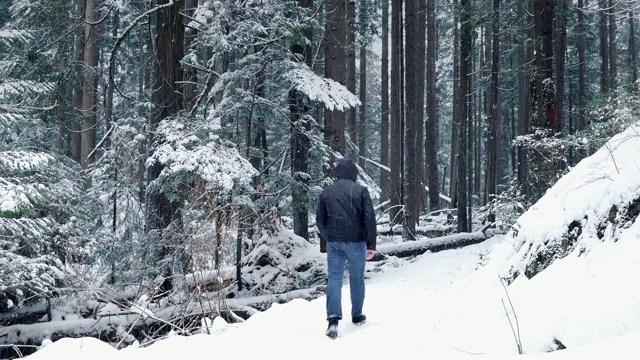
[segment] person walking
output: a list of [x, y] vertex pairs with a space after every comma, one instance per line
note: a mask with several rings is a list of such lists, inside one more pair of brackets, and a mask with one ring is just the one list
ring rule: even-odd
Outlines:
[[325, 335], [335, 340], [338, 334], [338, 323], [342, 318], [342, 306], [341, 302], [342, 286], [345, 264], [348, 268], [351, 300], [351, 319], [354, 324], [360, 325], [365, 323], [366, 317], [363, 313], [363, 306], [365, 294], [364, 274], [366, 260], [371, 260], [375, 254], [377, 233], [375, 215], [368, 189], [356, 183], [357, 171], [355, 163], [349, 158], [339, 159], [336, 169], [337, 179], [323, 190], [319, 198], [316, 214], [316, 223], [321, 237], [321, 251], [327, 251], [327, 262], [328, 282], [325, 292], [328, 327]]

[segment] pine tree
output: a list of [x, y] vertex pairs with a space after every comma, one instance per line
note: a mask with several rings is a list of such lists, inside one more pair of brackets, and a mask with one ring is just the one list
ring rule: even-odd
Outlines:
[[[39, 40], [33, 30], [19, 30], [12, 28], [27, 19], [16, 19], [23, 10], [22, 3], [17, 3], [11, 8], [13, 17], [7, 28], [0, 30], [0, 119], [0, 234], [0, 312], [12, 311], [24, 305], [25, 301], [32, 303], [55, 296], [56, 290], [64, 286], [68, 276], [62, 271], [66, 264], [86, 261], [86, 231], [91, 224], [91, 218], [96, 212], [95, 203], [84, 197], [79, 169], [66, 159], [56, 153], [58, 129], [55, 122], [55, 105], [53, 100], [59, 86], [46, 70], [52, 67], [52, 59], [39, 53]], [[28, 67], [38, 68], [44, 71], [34, 72]]]

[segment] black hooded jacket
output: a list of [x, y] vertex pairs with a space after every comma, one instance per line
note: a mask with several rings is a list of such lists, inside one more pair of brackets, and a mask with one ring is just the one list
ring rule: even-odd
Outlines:
[[342, 158], [336, 168], [337, 180], [323, 190], [320, 196], [316, 213], [316, 222], [322, 240], [333, 242], [366, 242], [368, 249], [375, 250], [377, 233], [375, 215], [371, 199], [368, 190], [364, 187], [356, 183], [357, 170], [353, 161], [348, 158]]

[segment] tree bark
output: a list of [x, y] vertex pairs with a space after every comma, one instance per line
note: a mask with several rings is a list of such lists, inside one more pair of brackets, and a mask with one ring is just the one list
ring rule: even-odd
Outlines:
[[609, 74], [610, 78], [609, 83], [610, 90], [615, 90], [617, 87], [617, 67], [618, 63], [617, 48], [617, 35], [616, 12], [617, 4], [620, 0], [609, 0], [608, 9], [607, 8], [608, 18], [608, 32], [609, 40], [608, 38], [609, 52], [609, 67], [610, 65]]
[[[453, 98], [452, 121], [451, 151], [450, 178], [450, 182], [449, 195], [451, 199], [451, 206], [455, 208], [458, 202], [458, 160], [460, 152], [459, 147], [460, 140], [458, 135], [460, 130], [460, 110], [457, 106], [461, 103], [460, 96], [460, 83], [461, 79], [460, 72], [460, 33], [458, 25], [460, 20], [460, 14], [454, 13], [454, 33], [453, 50]], [[454, 0], [454, 6], [458, 6], [460, 0]]]
[[[95, 161], [96, 129], [96, 123], [97, 113], [96, 109], [97, 99], [97, 88], [98, 80], [97, 71], [99, 55], [97, 41], [98, 0], [87, 0], [85, 12], [85, 26], [84, 53], [83, 60], [85, 65], [82, 101], [82, 110], [83, 120], [81, 126], [81, 134], [80, 163], [83, 169], [88, 169]], [[90, 187], [90, 180], [86, 185]]]
[[556, 117], [554, 132], [559, 134], [562, 130], [564, 125], [564, 103], [565, 93], [564, 89], [565, 81], [565, 58], [567, 46], [567, 24], [566, 20], [568, 11], [568, 0], [559, 0], [559, 10], [556, 19], [557, 23], [556, 36], [556, 76], [556, 90], [555, 97]]
[[[347, 38], [346, 47], [346, 64], [347, 80], [346, 84], [347, 88], [352, 94], [356, 94], [356, 17], [356, 4], [355, 0], [346, 0], [346, 34]], [[357, 146], [358, 142], [357, 115], [357, 111], [356, 107], [351, 107], [346, 114], [346, 129], [352, 146]], [[357, 156], [358, 150], [354, 147], [347, 148], [347, 155], [360, 165], [360, 162]]]
[[468, 232], [470, 228], [470, 224], [468, 214], [468, 173], [467, 160], [469, 118], [468, 101], [470, 85], [473, 29], [471, 19], [471, 7], [472, 5], [470, 0], [461, 0], [460, 35], [460, 73], [459, 118], [459, 131], [458, 135], [459, 141], [457, 155], [458, 153], [457, 196], [457, 206], [458, 232]]
[[[487, 133], [488, 137], [486, 144], [487, 148], [486, 159], [486, 184], [484, 204], [486, 204], [494, 198], [497, 193], [498, 171], [498, 153], [500, 138], [500, 126], [501, 128], [499, 93], [498, 87], [499, 83], [500, 60], [499, 55], [500, 45], [499, 32], [500, 10], [500, 0], [493, 0], [493, 18], [491, 22], [491, 40], [492, 44], [491, 57], [491, 81], [488, 105], [489, 107], [487, 123], [488, 123], [488, 129]], [[490, 214], [490, 222], [495, 221], [495, 214]]]
[[[381, 138], [381, 150], [380, 163], [384, 166], [389, 167], [389, 47], [389, 0], [382, 0], [382, 34], [381, 38], [382, 42], [381, 67], [381, 128], [380, 132]], [[380, 173], [381, 201], [385, 201], [389, 199], [389, 172], [381, 169]]]
[[[304, 117], [309, 110], [308, 101], [304, 95], [295, 90], [291, 90], [289, 94], [289, 105], [291, 121], [291, 130], [292, 134], [291, 143], [291, 170], [294, 181], [294, 185], [292, 193], [292, 200], [294, 231], [295, 234], [308, 240], [309, 238], [308, 228], [309, 224], [309, 217], [307, 205], [308, 201], [308, 189], [309, 185], [308, 168], [308, 153], [310, 146], [310, 141], [308, 137], [308, 133], [311, 129], [311, 125]], [[299, 42], [292, 45], [291, 50], [294, 54], [301, 55], [304, 59], [306, 64], [310, 67], [312, 66], [312, 50], [310, 45], [312, 38], [312, 33], [310, 29], [305, 29], [305, 37], [307, 41], [303, 44]], [[309, 9], [313, 4], [313, 0], [298, 0], [298, 6], [302, 8]]]
[[403, 203], [402, 190], [403, 185], [402, 180], [402, 144], [403, 140], [402, 123], [402, 71], [401, 64], [403, 60], [401, 24], [403, 23], [402, 8], [403, 0], [392, 0], [391, 31], [391, 62], [390, 117], [390, 206], [391, 208], [389, 212], [390, 219], [393, 224], [400, 223], [399, 215]]
[[578, 61], [578, 97], [577, 101], [578, 113], [577, 130], [580, 131], [586, 126], [586, 111], [585, 107], [586, 103], [586, 84], [585, 80], [586, 64], [586, 58], [585, 53], [586, 49], [585, 40], [584, 13], [584, 7], [585, 5], [584, 0], [578, 0], [578, 18], [577, 29], [578, 37], [577, 41]]
[[[191, 111], [195, 105], [198, 79], [198, 74], [194, 66], [186, 66], [184, 70], [184, 82], [183, 86], [184, 92], [184, 107], [186, 111]], [[185, 27], [184, 33], [184, 46], [183, 53], [186, 54], [190, 51], [193, 43], [197, 36], [197, 31], [192, 27]], [[189, 22], [192, 18], [198, 5], [198, 0], [183, 0], [185, 4], [184, 7], [184, 17], [183, 21]]]
[[[75, 36], [75, 58], [76, 64], [81, 64], [84, 58], [85, 42], [85, 26], [80, 26], [85, 16], [85, 0], [75, 0], [75, 16], [80, 23], [78, 26], [78, 32]], [[71, 138], [71, 147], [72, 159], [79, 164], [81, 163], [81, 149], [82, 145], [81, 134], [81, 127], [80, 120], [74, 122], [72, 128], [73, 130]], [[74, 110], [81, 112], [82, 108], [83, 90], [83, 83], [82, 82], [74, 84], [73, 99]]]
[[367, 84], [367, 49], [365, 45], [361, 45], [360, 48], [359, 61], [360, 65], [359, 84], [359, 96], [361, 104], [359, 114], [359, 128], [357, 132], [359, 163], [361, 168], [365, 171], [366, 165], [365, 159], [367, 156], [366, 152], [367, 140]]
[[[495, 159], [492, 159], [490, 140], [492, 136], [493, 107], [492, 96], [493, 85], [492, 70], [492, 47], [494, 19], [495, 13], [493, 0], [484, 2], [484, 9], [482, 9], [487, 15], [485, 23], [479, 29], [484, 36], [481, 36], [483, 44], [479, 47], [482, 49], [483, 56], [481, 56], [479, 69], [473, 71], [475, 77], [482, 76], [482, 82], [488, 84], [488, 86], [482, 86], [482, 93], [479, 86], [478, 92], [470, 91], [474, 98], [470, 99], [471, 104], [477, 103], [477, 117], [471, 119], [475, 126], [471, 126], [472, 130], [469, 135], [473, 150], [474, 162], [469, 167], [473, 174], [469, 179], [473, 179], [473, 189], [470, 193], [482, 200], [482, 204], [486, 204], [489, 198], [488, 189], [494, 187], [487, 182], [490, 180], [489, 167], [492, 167], [491, 172], [495, 172]], [[480, 155], [481, 152], [485, 153], [486, 161], [484, 165], [484, 181], [480, 180], [482, 176], [480, 173], [481, 166]], [[484, 150], [482, 152], [482, 135], [485, 135]], [[473, 135], [473, 129], [478, 129], [476, 139]], [[486, 126], [487, 130], [483, 133], [480, 129]], [[481, 181], [485, 187], [481, 190]], [[482, 114], [487, 119], [484, 121]], [[476, 97], [479, 101], [474, 101]]]
[[628, 14], [629, 30], [629, 62], [631, 69], [631, 83], [634, 88], [637, 88], [638, 74], [637, 46], [636, 41], [635, 28], [635, 24], [634, 11], [630, 10]]
[[534, 122], [535, 126], [542, 129], [554, 129], [555, 125], [551, 110], [555, 108], [553, 91], [547, 91], [553, 88], [553, 26], [553, 0], [534, 0], [534, 25], [536, 48], [535, 58], [536, 68], [535, 88], [536, 92], [534, 95], [536, 115]]
[[608, 16], [606, 12], [607, 4], [607, 0], [600, 0], [599, 5], [600, 6], [599, 15], [600, 22], [599, 23], [600, 47], [601, 66], [600, 69], [600, 86], [601, 94], [606, 94], [610, 91], [609, 54], [609, 47], [608, 40], [609, 42], [608, 27]]
[[437, 95], [437, 75], [436, 71], [437, 49], [437, 35], [435, 11], [435, 0], [427, 0], [426, 7], [427, 44], [426, 53], [426, 93], [427, 117], [425, 133], [425, 150], [426, 164], [425, 175], [429, 189], [429, 211], [440, 209], [439, 188], [440, 190], [438, 166], [439, 130]]
[[423, 140], [424, 124], [425, 48], [425, 27], [426, 5], [424, 1], [408, 1], [405, 6], [406, 59], [405, 66], [406, 71], [405, 75], [406, 79], [405, 93], [407, 103], [405, 144], [406, 167], [404, 176], [406, 180], [404, 228], [404, 236], [410, 240], [415, 240], [415, 229], [418, 222], [424, 195], [424, 144]]
[[[146, 84], [145, 79], [148, 76], [149, 68], [145, 63], [145, 42], [146, 40], [144, 35], [145, 31], [145, 26], [141, 24], [139, 25], [138, 38], [139, 42], [138, 47], [138, 57], [139, 61], [138, 78], [138, 101], [144, 101], [145, 85]], [[146, 200], [146, 185], [145, 181], [146, 165], [148, 145], [145, 136], [145, 140], [141, 141], [139, 147], [138, 152], [139, 154], [136, 179], [138, 184], [139, 194], [139, 200], [141, 204], [144, 204]], [[146, 118], [149, 114], [140, 108], [138, 115], [142, 118]], [[145, 11], [145, 3], [141, 2], [138, 6], [141, 13]]]
[[[180, 2], [157, 11], [156, 28], [156, 41], [153, 92], [152, 98], [155, 108], [150, 118], [148, 147], [152, 147], [155, 142], [155, 132], [158, 125], [162, 120], [170, 116], [178, 114], [183, 107], [182, 90], [179, 83], [183, 80], [183, 72], [179, 62], [183, 58], [184, 28], [179, 14]], [[162, 260], [172, 255], [172, 248], [169, 239], [164, 239], [164, 231], [174, 219], [179, 219], [178, 204], [170, 202], [166, 195], [159, 190], [146, 192], [146, 233], [151, 237], [151, 241], [162, 241], [161, 250], [157, 257]], [[172, 276], [173, 271], [170, 265], [162, 269], [164, 279], [160, 289], [161, 293], [167, 292], [173, 288]], [[163, 168], [162, 164], [156, 162], [147, 168], [147, 190], [150, 183], [157, 179]], [[170, 0], [160, 0], [158, 4], [167, 4]], [[155, 148], [150, 148], [149, 153], [153, 152]]]
[[[105, 107], [105, 111], [106, 125], [107, 131], [111, 131], [113, 124], [113, 100], [115, 88], [114, 79], [110, 78], [111, 79], [107, 79], [108, 83], [106, 91]], [[115, 10], [113, 19], [112, 38], [115, 42], [118, 36], [119, 21], [119, 10]], [[111, 57], [109, 65], [111, 75], [115, 73], [115, 57]], [[110, 135], [105, 141], [104, 147], [108, 149], [110, 146]]]
[[[327, 0], [325, 4], [325, 76], [336, 81], [341, 84], [346, 86], [346, 50], [347, 45], [346, 28], [346, 0]], [[344, 113], [338, 110], [333, 111], [325, 108], [325, 143], [329, 145], [332, 150], [343, 156], [346, 155], [345, 130], [346, 126], [345, 122], [346, 118]], [[334, 172], [331, 168], [330, 173]]]
[[[532, 106], [534, 110], [532, 114], [532, 130], [544, 130], [546, 136], [554, 134], [556, 118], [555, 94], [555, 87], [553, 79], [553, 0], [534, 0], [533, 4], [534, 10], [534, 41], [536, 49], [535, 54], [535, 76], [532, 85]], [[558, 164], [548, 161], [545, 154], [540, 151], [530, 152], [531, 180], [529, 187], [531, 191], [530, 196], [535, 200], [542, 196], [550, 184], [557, 169]]]

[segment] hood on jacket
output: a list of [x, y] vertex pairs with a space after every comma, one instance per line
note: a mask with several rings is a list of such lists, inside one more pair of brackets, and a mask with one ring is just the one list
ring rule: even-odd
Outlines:
[[340, 159], [337, 165], [336, 170], [336, 174], [338, 179], [348, 179], [356, 182], [357, 174], [357, 169], [355, 163], [349, 158], [345, 157]]

